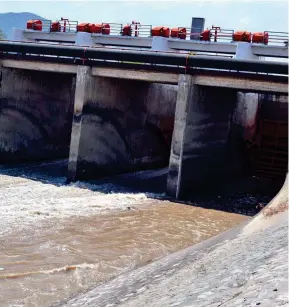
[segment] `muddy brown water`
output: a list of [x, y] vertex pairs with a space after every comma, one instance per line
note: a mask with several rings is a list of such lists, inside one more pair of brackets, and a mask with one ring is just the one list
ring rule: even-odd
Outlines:
[[237, 214], [174, 203], [166, 200], [152, 198], [149, 194], [131, 191], [118, 185], [125, 179], [133, 181], [140, 180], [141, 185], [145, 184], [148, 178], [155, 178], [156, 172], [148, 172], [137, 174], [130, 179], [125, 176], [119, 178], [114, 187], [109, 183], [98, 184], [80, 183], [66, 185], [64, 176], [67, 166], [64, 161], [18, 166], [8, 168], [0, 166], [0, 306], [18, 307], [23, 306], [27, 307], [52, 306], [86, 291], [123, 273], [145, 265], [169, 254], [202, 241], [227, 230], [248, 219], [245, 215]]
[[153, 200], [148, 206], [138, 209], [132, 209], [125, 211], [87, 217], [75, 217], [68, 219], [58, 220], [54, 218], [43, 221], [32, 227], [19, 231], [15, 230], [1, 238], [0, 259], [0, 268], [5, 269], [0, 272], [0, 306], [50, 306], [58, 302], [85, 291], [91, 287], [104, 282], [124, 272], [146, 264], [168, 254], [197, 243], [224, 231], [246, 220], [246, 216], [210, 210], [158, 200]]

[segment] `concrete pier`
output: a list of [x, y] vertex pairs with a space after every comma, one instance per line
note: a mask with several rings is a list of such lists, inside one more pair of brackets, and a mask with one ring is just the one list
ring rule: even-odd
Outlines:
[[81, 132], [82, 125], [83, 109], [84, 105], [88, 102], [88, 94], [89, 88], [92, 84], [91, 68], [87, 66], [77, 66], [76, 83], [75, 88], [74, 109], [72, 127], [69, 157], [68, 170], [67, 181], [75, 181], [76, 177], [78, 161]]
[[201, 86], [195, 85], [193, 76], [184, 75], [180, 75], [178, 89], [178, 94], [175, 117], [175, 124], [172, 143], [169, 170], [167, 181], [167, 193], [171, 196], [178, 199], [183, 197], [187, 194], [194, 193], [207, 189], [215, 182], [221, 181], [229, 175], [230, 171], [229, 155], [230, 153], [229, 138], [229, 134], [231, 118], [236, 102], [236, 91], [227, 89], [213, 88], [207, 89]]
[[185, 138], [187, 127], [187, 121], [189, 109], [190, 104], [193, 99], [194, 95], [193, 90], [197, 91], [197, 87], [194, 83], [194, 77], [190, 75], [180, 75], [179, 78], [177, 99], [176, 106], [173, 137], [172, 141], [170, 158], [169, 165], [169, 170], [167, 180], [167, 193], [172, 196], [178, 199], [180, 197], [182, 185], [183, 162], [184, 154], [184, 146]]

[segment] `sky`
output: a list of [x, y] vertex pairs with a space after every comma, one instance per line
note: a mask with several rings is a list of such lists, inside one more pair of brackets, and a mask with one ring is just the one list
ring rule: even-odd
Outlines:
[[145, 24], [172, 26], [190, 26], [192, 17], [204, 17], [206, 20], [206, 27], [210, 28], [213, 25], [228, 29], [238, 30], [259, 31], [288, 31], [288, 1], [282, 0], [269, 1], [223, 0], [210, 1], [206, 0], [174, 1], [107, 1], [46, 1], [42, 0], [36, 1], [4, 1], [0, 0], [0, 13], [11, 12], [31, 12], [51, 20], [55, 20], [63, 17], [80, 22], [91, 22], [95, 23], [108, 22], [113, 22], [125, 24], [135, 20]]

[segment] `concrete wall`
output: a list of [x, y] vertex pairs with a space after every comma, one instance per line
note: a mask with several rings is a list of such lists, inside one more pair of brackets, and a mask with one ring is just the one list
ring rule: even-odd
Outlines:
[[[81, 123], [76, 154], [77, 178], [95, 178], [111, 174], [167, 166], [172, 150], [169, 177], [172, 183], [178, 177], [185, 183], [181, 185], [184, 190], [198, 190], [210, 178], [212, 182], [226, 174], [242, 172], [246, 164], [244, 145], [243, 141], [253, 139], [256, 128], [256, 119], [261, 110], [257, 94], [237, 94], [236, 90], [195, 85], [193, 76], [180, 76], [179, 86], [152, 83], [139, 81], [88, 76], [88, 84], [84, 86], [83, 110], [73, 116], [75, 97], [76, 75], [15, 69], [1, 68], [0, 91], [0, 163], [41, 160], [68, 157], [73, 117]], [[284, 118], [288, 121], [288, 103], [286, 97], [267, 97], [262, 100], [262, 112], [275, 115], [277, 119]], [[192, 93], [187, 92], [187, 97], [182, 103], [182, 85], [186, 93], [188, 84], [182, 78], [190, 80]], [[175, 135], [171, 151], [171, 145], [173, 130]], [[175, 108], [178, 96], [179, 107]], [[180, 117], [175, 121], [175, 114]], [[175, 122], [177, 126], [174, 131]]]
[[[92, 77], [87, 94], [87, 102], [84, 107], [83, 113], [79, 153], [79, 175], [86, 177], [91, 176], [95, 177], [108, 174], [167, 165], [169, 157], [171, 139], [173, 128], [177, 86], [118, 79]], [[71, 134], [76, 76], [74, 75], [1, 68], [0, 99], [0, 163], [42, 160], [64, 157], [68, 157]]]
[[161, 167], [168, 164], [170, 148], [170, 142], [173, 129], [174, 115], [177, 91], [177, 87], [168, 85], [147, 83], [147, 82], [108, 78], [92, 77], [83, 111], [78, 161], [77, 178], [94, 178], [111, 174], [155, 167]]
[[235, 136], [240, 138], [244, 140], [252, 141], [256, 134], [257, 124], [258, 118], [262, 118], [264, 117], [268, 119], [272, 118], [273, 119], [283, 121], [288, 121], [288, 96], [279, 95], [264, 95], [253, 93], [246, 93], [238, 92], [237, 97], [237, 102], [232, 121]]
[[194, 78], [190, 76], [181, 75], [179, 81], [179, 90], [176, 109], [175, 122], [175, 127], [172, 144], [167, 187], [168, 194], [177, 198], [183, 198], [187, 196], [212, 189], [218, 183], [222, 183], [228, 176], [231, 170], [230, 163], [230, 152], [229, 135], [232, 115], [236, 102], [236, 91], [214, 87], [205, 87], [194, 85]]
[[276, 120], [288, 122], [288, 96], [280, 95], [260, 95], [260, 116], [265, 118], [268, 119]]
[[71, 129], [72, 115], [74, 95], [73, 75], [31, 71], [27, 71], [16, 69], [1, 68], [0, 91], [0, 163], [41, 160], [62, 157], [68, 157]]
[[[264, 170], [270, 168], [271, 171], [275, 168], [269, 163], [273, 162], [277, 165], [277, 160], [288, 155], [288, 138], [287, 133], [283, 133], [285, 128], [287, 132], [288, 119], [288, 96], [276, 95], [264, 95], [252, 93], [243, 93], [239, 92], [237, 102], [236, 108], [234, 112], [230, 136], [232, 144], [234, 148], [232, 158], [233, 165], [236, 174], [244, 174], [244, 173], [256, 175], [256, 169]], [[271, 128], [267, 131], [263, 131], [260, 125], [265, 120], [271, 120]], [[261, 167], [257, 166], [264, 154], [268, 161]], [[280, 172], [283, 166], [283, 175], [286, 176], [286, 161], [284, 159]], [[266, 143], [271, 142], [269, 153]], [[263, 133], [272, 135], [264, 136]], [[264, 141], [263, 137], [267, 138]]]
[[237, 100], [233, 114], [231, 128], [230, 133], [231, 155], [231, 164], [232, 170], [235, 174], [235, 176], [242, 175], [249, 172], [249, 162], [250, 158], [246, 147], [248, 143], [252, 143], [256, 135], [257, 123], [258, 116], [260, 103], [259, 102], [259, 95], [255, 93], [247, 93], [237, 92]]
[[236, 91], [227, 89], [211, 88], [204, 88], [199, 86], [195, 94], [199, 99], [198, 103], [193, 103], [189, 111], [189, 117], [188, 128], [186, 132], [186, 149], [184, 153], [183, 173], [182, 175], [185, 183], [183, 187], [183, 193], [188, 194], [213, 187], [214, 184], [219, 183], [226, 179], [230, 172], [232, 172], [230, 159], [231, 149], [229, 142], [229, 136], [231, 125], [232, 113], [236, 103]]

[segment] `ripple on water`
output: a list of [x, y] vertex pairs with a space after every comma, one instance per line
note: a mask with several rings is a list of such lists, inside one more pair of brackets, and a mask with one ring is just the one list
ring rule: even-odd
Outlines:
[[[91, 287], [104, 282], [124, 272], [149, 263], [166, 255], [206, 239], [226, 230], [247, 219], [245, 216], [183, 205], [161, 200], [151, 199], [147, 193], [132, 193], [127, 189], [109, 184], [98, 185], [83, 183], [64, 185], [64, 177], [51, 177], [44, 172], [38, 171], [41, 167], [47, 169], [51, 167], [58, 168], [60, 164], [45, 164], [6, 170], [0, 167], [0, 197], [1, 215], [0, 232], [1, 239], [0, 252], [0, 274], [0, 306], [50, 306], [57, 302], [87, 290]], [[148, 172], [144, 175], [149, 176]]]
[[0, 272], [0, 305], [11, 305], [23, 302], [25, 306], [49, 306], [58, 301], [86, 290], [95, 285], [134, 268], [145, 264], [178, 250], [201, 241], [226, 230], [245, 220], [244, 216], [226, 213], [156, 200], [151, 200], [149, 206], [138, 209], [103, 215], [71, 217], [67, 219], [52, 218], [43, 221], [32, 228], [16, 230], [2, 238], [4, 243], [0, 250], [0, 267], [4, 267], [4, 271]]

